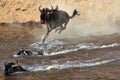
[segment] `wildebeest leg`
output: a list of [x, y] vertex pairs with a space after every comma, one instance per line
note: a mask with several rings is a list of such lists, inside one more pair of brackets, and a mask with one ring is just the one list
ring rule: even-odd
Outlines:
[[54, 31], [57, 32], [57, 31], [62, 29], [64, 27], [62, 26], [61, 26]]
[[61, 28], [59, 32], [60, 34], [62, 30], [63, 31], [65, 28], [66, 30], [66, 27], [69, 21], [69, 19], [65, 22], [64, 27]]
[[69, 19], [67, 20], [66, 21], [64, 25], [64, 29], [66, 29], [66, 27], [69, 21]]
[[49, 31], [50, 33], [51, 29], [50, 26], [47, 24], [47, 31]]
[[60, 34], [64, 29], [63, 25], [61, 28], [60, 28], [58, 33]]
[[46, 35], [45, 36], [42, 41], [42, 42], [46, 42], [45, 41], [50, 31], [47, 31]]
[[42, 41], [43, 43], [45, 41], [50, 31], [51, 33], [52, 29], [51, 29], [50, 25], [47, 24], [47, 32], [45, 36]]

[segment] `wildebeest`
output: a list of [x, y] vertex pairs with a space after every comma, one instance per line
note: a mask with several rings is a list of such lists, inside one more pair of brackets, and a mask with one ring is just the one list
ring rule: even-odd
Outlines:
[[23, 67], [18, 65], [18, 61], [15, 62], [17, 63], [11, 62], [7, 63], [6, 61], [4, 64], [4, 75], [10, 75], [12, 73], [16, 72], [20, 72], [23, 71], [21, 72], [25, 71], [29, 71], [23, 68]]
[[49, 33], [50, 32], [55, 29], [56, 29], [56, 31], [60, 30], [59, 31], [60, 34], [62, 30], [63, 31], [65, 28], [66, 30], [66, 27], [70, 19], [71, 19], [76, 15], [81, 15], [77, 13], [79, 12], [75, 9], [73, 12], [72, 16], [69, 16], [67, 12], [66, 11], [58, 10], [58, 5], [54, 10], [53, 6], [52, 9], [44, 8], [42, 10], [40, 5], [39, 10], [41, 14], [40, 16], [41, 24], [46, 24], [47, 26], [47, 32], [45, 36], [42, 41], [43, 42], [44, 42]]
[[34, 56], [43, 55], [43, 50], [38, 51], [40, 52], [35, 52], [28, 50], [26, 50], [22, 48], [21, 50], [20, 48], [20, 52], [19, 50], [16, 55], [20, 55], [23, 56], [21, 55], [30, 56]]

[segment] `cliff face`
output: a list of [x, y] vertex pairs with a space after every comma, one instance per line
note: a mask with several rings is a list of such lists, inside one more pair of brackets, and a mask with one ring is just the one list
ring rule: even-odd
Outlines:
[[46, 7], [50, 8], [51, 4], [52, 5], [55, 7], [57, 4], [59, 7], [59, 9], [65, 10], [71, 14], [73, 13], [71, 13], [75, 8], [78, 9], [81, 13], [81, 17], [80, 15], [81, 21], [92, 22], [90, 21], [94, 22], [95, 20], [95, 22], [99, 21], [101, 22], [105, 20], [109, 20], [113, 21], [118, 20], [120, 19], [120, 0], [0, 0], [0, 22], [12, 22], [19, 21], [21, 22], [34, 20], [32, 21], [39, 21], [39, 13], [38, 9], [39, 5], [42, 5], [42, 7]]

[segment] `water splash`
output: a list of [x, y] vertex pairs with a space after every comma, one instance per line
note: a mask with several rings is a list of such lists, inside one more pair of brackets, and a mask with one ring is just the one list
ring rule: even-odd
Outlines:
[[37, 64], [31, 67], [29, 67], [27, 68], [31, 71], [44, 71], [49, 70], [62, 69], [70, 68], [79, 67], [77, 68], [84, 67], [89, 67], [96, 66], [109, 63], [118, 59], [108, 59], [110, 60], [105, 60], [93, 62], [88, 62], [84, 61], [86, 62], [72, 61], [68, 61], [62, 64], [58, 64], [46, 65], [39, 65]]
[[[56, 40], [58, 41], [52, 42], [50, 42], [43, 44], [42, 43], [40, 47], [38, 44], [39, 43], [34, 43], [30, 45], [32, 48], [39, 49], [43, 49], [44, 50], [44, 54], [43, 52], [44, 56], [51, 56], [60, 54], [64, 54], [77, 51], [83, 49], [101, 49], [106, 48], [115, 47], [119, 46], [119, 43], [115, 43], [104, 45], [105, 44], [101, 45], [96, 45], [93, 43], [85, 44], [87, 43], [81, 43], [74, 45], [66, 45], [69, 43], [65, 42], [63, 42]], [[53, 51], [48, 51], [51, 50]]]

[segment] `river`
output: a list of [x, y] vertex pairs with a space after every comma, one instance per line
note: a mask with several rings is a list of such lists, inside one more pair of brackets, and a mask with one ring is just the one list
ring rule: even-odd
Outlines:
[[[120, 80], [120, 34], [113, 34], [97, 36], [91, 36], [75, 38], [64, 38], [49, 40], [48, 38], [47, 41], [43, 44], [41, 43], [41, 39], [40, 38], [36, 38], [35, 35], [43, 36], [44, 29], [41, 27], [19, 27], [13, 26], [15, 27], [7, 26], [1, 26], [0, 29], [0, 72], [1, 70], [0, 76], [0, 80]], [[26, 72], [14, 73], [9, 76], [7, 76], [3, 75], [4, 61], [11, 62], [15, 62], [17, 59], [19, 62], [25, 69], [30, 70], [30, 72]], [[13, 56], [22, 48], [26, 48], [24, 49], [30, 50], [37, 51], [41, 49], [41, 48], [44, 49], [44, 54], [45, 55], [29, 57], [31, 56]], [[39, 31], [39, 33], [35, 34], [36, 31]]]

